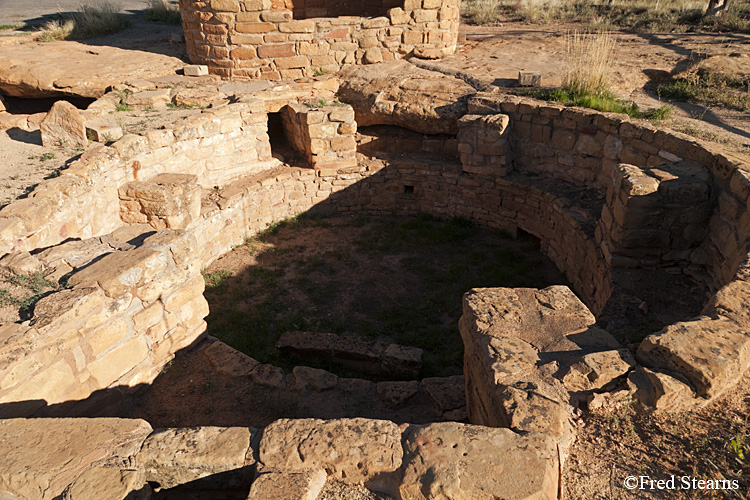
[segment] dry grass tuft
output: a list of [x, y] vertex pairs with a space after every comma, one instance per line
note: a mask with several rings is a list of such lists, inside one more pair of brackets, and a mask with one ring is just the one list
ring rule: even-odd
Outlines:
[[148, 0], [148, 7], [146, 11], [146, 18], [150, 21], [164, 24], [177, 25], [181, 24], [181, 18], [179, 6], [168, 1], [170, 0]]
[[565, 65], [566, 71], [563, 75], [561, 88], [572, 95], [579, 96], [587, 95], [602, 96], [611, 94], [610, 89], [610, 83], [608, 77], [617, 43], [613, 35], [607, 32], [587, 33], [576, 32], [568, 33], [565, 38], [566, 42]]
[[36, 36], [36, 40], [42, 42], [48, 42], [67, 39], [73, 31], [75, 24], [71, 19], [64, 22], [60, 21], [50, 21], [44, 24], [43, 27]]
[[79, 11], [72, 16], [75, 23], [75, 27], [71, 35], [74, 38], [88, 38], [106, 35], [118, 32], [127, 27], [131, 23], [121, 14], [122, 6], [102, 0], [90, 0], [80, 6]]
[[540, 23], [561, 22], [582, 22], [592, 29], [607, 29], [624, 28], [642, 32], [679, 32], [700, 30], [745, 32], [750, 33], [750, 0], [733, 0], [728, 10], [719, 17], [704, 17], [707, 1], [702, 0], [462, 0], [462, 14], [467, 22], [478, 24], [485, 24], [508, 20]]

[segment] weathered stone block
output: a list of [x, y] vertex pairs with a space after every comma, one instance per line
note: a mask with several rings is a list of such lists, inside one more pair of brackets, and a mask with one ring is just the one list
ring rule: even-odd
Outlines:
[[260, 445], [260, 461], [267, 467], [294, 472], [308, 469], [325, 468], [332, 477], [345, 482], [357, 484], [371, 479], [378, 474], [396, 471], [400, 465], [403, 453], [401, 446], [401, 434], [397, 426], [392, 422], [359, 418], [332, 420], [302, 419], [296, 420], [282, 419], [276, 421], [264, 429]]
[[170, 488], [214, 475], [222, 474], [218, 480], [223, 487], [249, 485], [252, 477], [252, 467], [255, 463], [251, 447], [251, 442], [256, 431], [252, 428], [236, 427], [197, 427], [193, 428], [173, 428], [156, 431], [147, 438], [136, 458], [136, 462], [143, 471], [147, 481], [158, 483], [162, 488]]
[[508, 429], [500, 429], [445, 422], [421, 426], [410, 426], [404, 433], [404, 475], [399, 488], [400, 497], [415, 500], [427, 500], [438, 498], [454, 500], [472, 500], [478, 498], [508, 498], [550, 500], [557, 500], [560, 477], [557, 446], [554, 439], [547, 435], [539, 433], [520, 435]]
[[40, 125], [43, 146], [55, 146], [68, 145], [76, 147], [80, 146], [84, 147], [88, 145], [88, 140], [86, 134], [85, 119], [78, 109], [72, 104], [63, 100], [59, 100], [53, 105], [49, 112]]

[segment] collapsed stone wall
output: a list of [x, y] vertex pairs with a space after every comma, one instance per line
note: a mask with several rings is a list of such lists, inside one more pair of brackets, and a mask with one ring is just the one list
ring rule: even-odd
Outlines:
[[[560, 466], [554, 440], [537, 432], [521, 436], [513, 431], [451, 422], [400, 426], [388, 421], [358, 418], [333, 420], [301, 419], [281, 419], [262, 429], [242, 427], [205, 427], [154, 429], [145, 421], [134, 419], [10, 419], [0, 421], [0, 452], [4, 458], [0, 468], [0, 490], [23, 499], [50, 499], [89, 500], [93, 498], [149, 498], [154, 488], [167, 490], [177, 496], [189, 497], [190, 490], [202, 492], [201, 498], [227, 498], [226, 490], [249, 500], [316, 499], [328, 477], [350, 485], [363, 485], [398, 499], [429, 500], [439, 491], [445, 498], [480, 498], [489, 492], [503, 498], [557, 499]], [[33, 448], [26, 445], [31, 439], [37, 444]]]
[[[458, 0], [408, 0], [402, 5], [392, 5], [392, 0], [360, 2], [355, 4], [326, 2], [315, 0], [297, 1], [263, 0], [179, 0], [188, 55], [194, 63], [208, 65], [210, 72], [225, 78], [241, 77], [268, 80], [292, 80], [328, 72], [337, 72], [345, 65], [377, 63], [401, 58], [410, 54], [433, 59], [452, 54], [456, 46], [460, 13]], [[372, 15], [379, 17], [354, 17]]]
[[[69, 242], [33, 256], [27, 253], [19, 254], [29, 268], [53, 267], [55, 274], [68, 276], [69, 288], [47, 295], [36, 304], [33, 316], [29, 322], [3, 324], [0, 338], [0, 416], [44, 414], [47, 407], [71, 401], [84, 400], [104, 389], [124, 390], [152, 382], [175, 353], [194, 343], [205, 332], [208, 304], [203, 296], [204, 282], [196, 255], [195, 237], [182, 231], [142, 232], [143, 228], [125, 229], [103, 238]], [[91, 411], [100, 401], [88, 400], [80, 411]], [[109, 393], [103, 404], [112, 404], [115, 393]]]

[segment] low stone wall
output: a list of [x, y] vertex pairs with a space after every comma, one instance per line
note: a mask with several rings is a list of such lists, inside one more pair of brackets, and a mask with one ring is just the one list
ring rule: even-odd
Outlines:
[[[194, 63], [207, 65], [210, 72], [225, 78], [241, 77], [268, 80], [292, 80], [327, 72], [338, 72], [344, 65], [377, 63], [403, 57], [408, 54], [434, 59], [452, 54], [456, 47], [460, 14], [458, 0], [407, 0], [403, 7], [373, 2], [349, 5], [315, 1], [241, 0], [225, 0], [208, 2], [195, 0], [179, 0], [188, 55]], [[304, 20], [300, 16], [318, 18]], [[368, 18], [355, 16], [380, 16]]]
[[518, 434], [508, 429], [496, 429], [450, 422], [419, 426], [359, 418], [323, 421], [314, 419], [278, 420], [262, 430], [242, 427], [201, 427], [152, 430], [145, 420], [101, 419], [12, 419], [0, 421], [0, 490], [14, 498], [88, 500], [106, 494], [108, 498], [149, 498], [152, 488], [171, 489], [177, 494], [203, 490], [204, 496], [213, 497], [222, 489], [247, 494], [248, 500], [288, 500], [298, 498], [317, 498], [328, 477], [352, 485], [362, 485], [401, 500], [429, 500], [439, 491], [446, 498], [478, 498], [489, 494], [497, 498], [534, 498], [550, 500], [558, 499], [559, 465], [556, 446], [551, 439], [538, 433]]
[[0, 253], [21, 250], [31, 250], [56, 244], [68, 238], [87, 238], [108, 233], [125, 224], [120, 218], [119, 188], [129, 182], [146, 180], [163, 173], [193, 174], [198, 177], [200, 185], [208, 187], [223, 186], [244, 175], [265, 170], [280, 163], [272, 157], [267, 128], [267, 117], [264, 101], [256, 101], [232, 104], [187, 118], [172, 129], [152, 130], [143, 135], [128, 134], [110, 146], [97, 146], [87, 151], [58, 177], [43, 181], [26, 199], [18, 200], [0, 210]]
[[191, 234], [170, 230], [142, 233], [137, 229], [117, 232], [105, 238], [64, 244], [33, 256], [26, 254], [27, 261], [63, 272], [69, 270], [69, 288], [47, 295], [36, 304], [30, 322], [3, 324], [0, 333], [0, 418], [10, 415], [55, 414], [92, 410], [90, 406], [100, 402], [94, 398], [78, 408], [70, 407], [56, 411], [52, 406], [67, 402], [87, 399], [98, 391], [109, 399], [104, 404], [112, 403], [113, 394], [106, 394], [106, 389], [120, 391], [152, 382], [176, 352], [194, 343], [205, 332], [208, 305], [202, 294], [204, 286], [200, 263], [196, 258], [196, 242]]

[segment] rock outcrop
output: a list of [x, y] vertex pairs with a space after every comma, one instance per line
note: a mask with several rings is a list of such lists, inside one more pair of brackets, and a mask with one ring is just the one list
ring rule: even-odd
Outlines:
[[352, 105], [355, 110], [357, 125], [364, 126], [380, 124], [387, 125], [395, 125], [426, 134], [458, 134], [458, 119], [468, 111], [468, 98], [476, 93], [475, 89], [458, 78], [419, 68], [405, 61], [400, 60], [382, 64], [367, 66], [354, 66], [344, 69], [341, 73], [340, 99]]
[[177, 58], [154, 53], [103, 46], [92, 46], [74, 42], [58, 42], [5, 45], [0, 56], [0, 90], [7, 95], [28, 98], [75, 96], [94, 98], [101, 97], [110, 86], [118, 83], [172, 74], [185, 65]]

